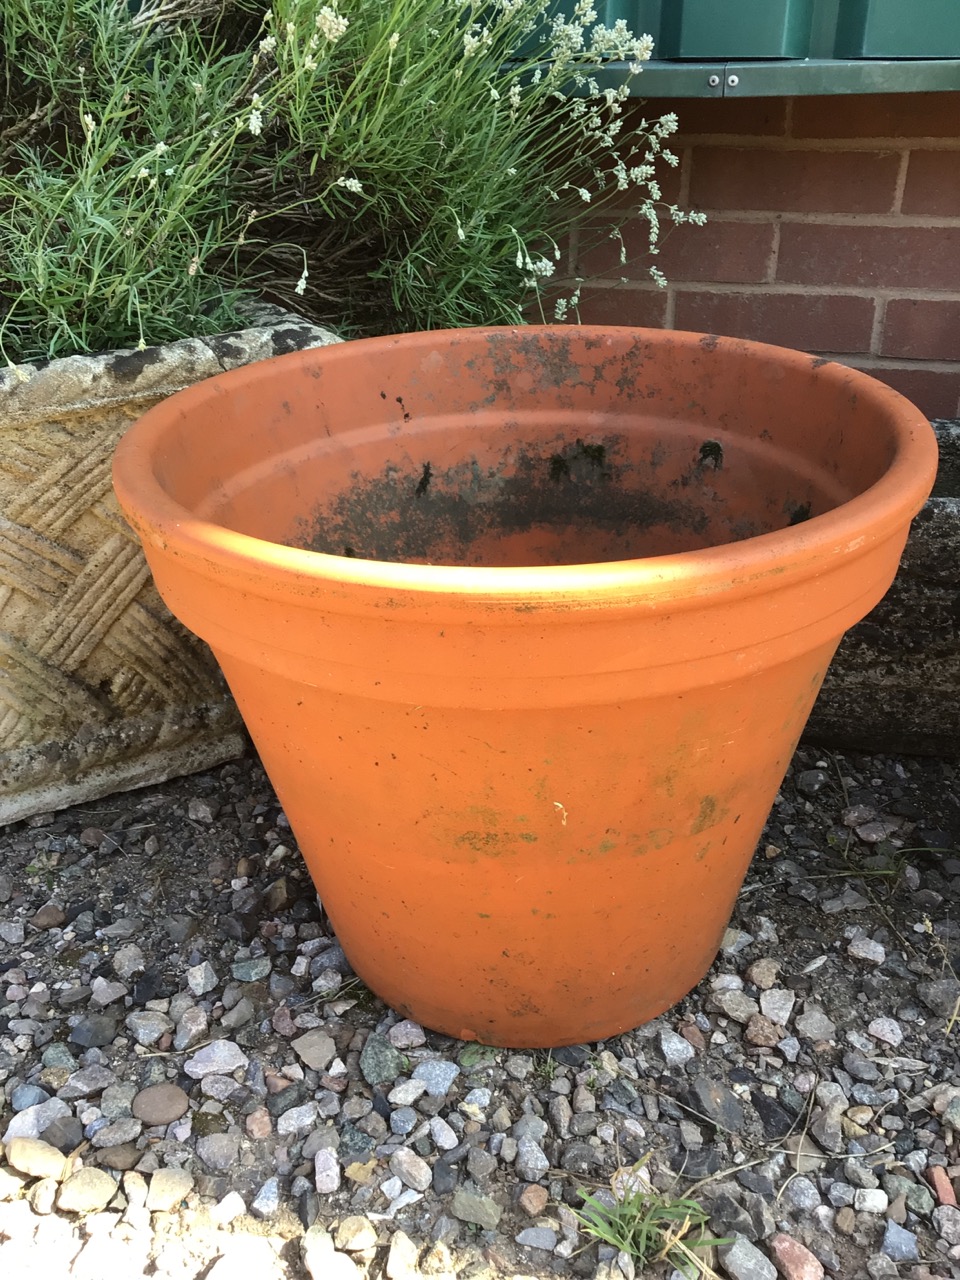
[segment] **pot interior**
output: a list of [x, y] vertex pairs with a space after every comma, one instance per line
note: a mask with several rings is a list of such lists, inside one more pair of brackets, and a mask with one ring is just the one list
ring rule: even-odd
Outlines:
[[799, 523], [845, 499], [845, 495], [827, 474], [801, 473], [774, 449], [745, 448], [721, 433], [705, 436], [656, 428], [652, 422], [608, 424], [589, 430], [575, 421], [544, 423], [537, 433], [522, 423], [453, 423], [427, 433], [414, 457], [378, 442], [357, 450], [350, 486], [317, 503], [294, 536], [294, 545], [326, 553], [377, 560], [481, 567], [509, 567], [596, 563], [649, 557], [721, 545]]
[[[250, 375], [249, 401], [236, 394], [210, 400], [214, 447], [205, 457], [192, 439], [190, 469], [173, 438], [157, 479], [199, 517], [268, 542], [364, 560], [476, 567], [538, 567], [632, 560], [716, 547], [787, 528], [833, 510], [880, 479], [896, 451], [891, 429], [865, 400], [807, 357], [797, 356], [784, 374], [780, 351], [751, 344], [675, 348], [660, 337], [654, 365], [645, 343], [617, 330], [600, 351], [548, 332], [511, 344], [508, 358], [496, 349], [510, 334], [482, 330], [428, 349], [433, 335], [418, 335], [365, 366], [363, 342], [309, 354], [319, 371], [293, 369], [284, 383]], [[871, 438], [848, 427], [867, 413], [877, 421]], [[457, 342], [487, 352], [488, 359], [457, 354]]]

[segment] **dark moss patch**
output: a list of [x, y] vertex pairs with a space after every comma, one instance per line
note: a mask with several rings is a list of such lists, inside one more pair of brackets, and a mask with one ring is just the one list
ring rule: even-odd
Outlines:
[[107, 359], [106, 366], [118, 383], [132, 383], [143, 374], [146, 369], [160, 362], [162, 358], [163, 349], [159, 347], [147, 347], [143, 351], [117, 352]]

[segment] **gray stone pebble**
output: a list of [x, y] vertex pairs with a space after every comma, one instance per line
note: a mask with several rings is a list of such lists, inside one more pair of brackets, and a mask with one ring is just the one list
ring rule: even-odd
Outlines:
[[[10, 1106], [15, 1113], [50, 1100], [51, 1095], [44, 1090], [35, 1085], [29, 1084], [24, 1084], [16, 1087], [10, 1094]], [[63, 1097], [62, 1090], [59, 1096]]]
[[467, 1171], [470, 1177], [477, 1183], [484, 1183], [494, 1175], [499, 1167], [496, 1157], [490, 1152], [478, 1147], [471, 1147], [467, 1155]]
[[413, 1079], [426, 1083], [428, 1096], [442, 1098], [446, 1096], [460, 1072], [460, 1067], [456, 1064], [448, 1061], [438, 1060], [427, 1060], [418, 1064], [413, 1073]]
[[218, 1040], [198, 1050], [195, 1055], [185, 1060], [184, 1071], [194, 1079], [200, 1079], [211, 1074], [227, 1074], [248, 1065], [249, 1059], [236, 1043], [228, 1040]]
[[450, 1125], [442, 1117], [438, 1116], [430, 1120], [430, 1134], [437, 1147], [444, 1151], [450, 1151], [458, 1146], [460, 1139]]
[[880, 1189], [859, 1189], [855, 1192], [854, 1201], [854, 1209], [859, 1212], [875, 1214], [884, 1214], [890, 1202], [886, 1192]]
[[329, 1066], [336, 1054], [336, 1044], [328, 1034], [319, 1029], [313, 1029], [292, 1041], [291, 1046], [305, 1066], [317, 1071], [323, 1071]]
[[761, 992], [759, 999], [761, 1012], [772, 1021], [782, 1027], [786, 1027], [791, 1017], [795, 1003], [795, 996], [793, 992], [783, 988], [771, 988]]
[[91, 1014], [82, 1018], [72, 1030], [69, 1037], [71, 1042], [83, 1048], [100, 1047], [111, 1044], [117, 1035], [118, 1025], [116, 1018], [106, 1014]]
[[659, 1036], [661, 1051], [668, 1066], [673, 1067], [681, 1067], [691, 1060], [695, 1055], [695, 1051], [692, 1045], [681, 1036], [671, 1029], [665, 1028], [660, 1031]]
[[760, 1011], [760, 1007], [756, 1000], [740, 991], [741, 990], [722, 990], [715, 993], [712, 998], [725, 1015], [739, 1023], [745, 1024]]
[[922, 1002], [937, 1016], [948, 1018], [952, 1015], [960, 998], [960, 980], [950, 977], [935, 980], [931, 982], [918, 984], [916, 991]]
[[431, 1184], [432, 1178], [432, 1173], [430, 1168], [424, 1160], [408, 1147], [399, 1147], [391, 1156], [389, 1160], [389, 1168], [392, 1174], [397, 1177], [407, 1186], [418, 1192], [426, 1191]]
[[866, 937], [857, 937], [850, 942], [847, 948], [847, 954], [853, 958], [880, 967], [885, 962], [886, 956], [885, 948], [881, 944]]
[[401, 1050], [419, 1047], [425, 1043], [426, 1037], [424, 1030], [419, 1024], [410, 1020], [402, 1020], [391, 1027], [386, 1035], [392, 1046]]
[[281, 1200], [279, 1178], [272, 1177], [263, 1184], [257, 1193], [250, 1206], [250, 1211], [256, 1218], [265, 1219], [274, 1217], [279, 1211]]
[[118, 1146], [133, 1141], [139, 1136], [142, 1129], [141, 1121], [132, 1117], [111, 1122], [95, 1133], [92, 1139], [92, 1145], [97, 1148]]
[[518, 1139], [515, 1165], [518, 1175], [525, 1180], [531, 1182], [537, 1181], [547, 1173], [550, 1167], [550, 1162], [541, 1147], [531, 1137], [525, 1136]]
[[208, 1020], [206, 1012], [198, 1007], [190, 1007], [183, 1012], [177, 1024], [173, 1044], [175, 1050], [182, 1051], [197, 1045], [205, 1038], [208, 1028]]
[[214, 968], [207, 960], [197, 965], [187, 969], [185, 976], [188, 987], [195, 996], [202, 996], [214, 990], [220, 981]]
[[120, 948], [113, 957], [113, 969], [122, 982], [128, 982], [138, 974], [143, 972], [145, 967], [145, 960], [143, 952], [137, 945], [130, 943]]
[[886, 1223], [883, 1239], [881, 1246], [881, 1251], [894, 1261], [900, 1263], [915, 1262], [919, 1261], [918, 1242], [916, 1235], [893, 1221], [889, 1219]]
[[459, 1187], [450, 1201], [450, 1214], [461, 1221], [474, 1224], [488, 1230], [496, 1230], [503, 1212], [500, 1205], [491, 1197], [472, 1193]]
[[293, 1107], [281, 1113], [277, 1120], [277, 1133], [283, 1137], [294, 1136], [304, 1134], [314, 1127], [317, 1122], [319, 1111], [317, 1103], [312, 1100], [299, 1106]]
[[401, 1107], [391, 1112], [389, 1120], [390, 1131], [395, 1134], [403, 1136], [410, 1134], [420, 1121], [419, 1115], [411, 1107]]
[[216, 1172], [230, 1170], [236, 1163], [239, 1153], [240, 1136], [224, 1133], [201, 1136], [197, 1142], [197, 1153], [201, 1161], [211, 1170]]
[[260, 956], [235, 962], [231, 967], [231, 972], [234, 979], [246, 983], [251, 983], [259, 981], [268, 976], [272, 969], [272, 962], [268, 956]]
[[426, 1082], [419, 1080], [407, 1080], [399, 1083], [388, 1093], [388, 1102], [397, 1107], [411, 1106], [417, 1102], [427, 1090]]
[[950, 1246], [960, 1246], [960, 1208], [953, 1206], [941, 1206], [933, 1210], [932, 1217], [934, 1227], [940, 1237]]
[[558, 1235], [553, 1229], [544, 1227], [527, 1227], [515, 1236], [515, 1240], [520, 1246], [552, 1252], [556, 1247], [558, 1240]]
[[94, 1064], [72, 1073], [58, 1092], [58, 1097], [64, 1101], [73, 1101], [100, 1093], [116, 1082], [116, 1076], [113, 1071], [98, 1064]]
[[777, 1270], [773, 1263], [750, 1241], [741, 1236], [736, 1239], [732, 1245], [721, 1246], [719, 1250], [720, 1259], [731, 1280], [777, 1280]]
[[896, 1048], [903, 1042], [903, 1031], [898, 1022], [888, 1016], [872, 1019], [868, 1027], [868, 1034], [877, 1040]]
[[139, 1011], [128, 1015], [125, 1021], [125, 1025], [137, 1043], [145, 1048], [155, 1045], [160, 1040], [162, 1036], [174, 1029], [174, 1024], [165, 1014], [149, 1011]]
[[791, 1179], [784, 1189], [784, 1196], [798, 1210], [804, 1213], [810, 1213], [822, 1203], [821, 1196], [816, 1186], [810, 1178], [801, 1175]]
[[58, 1118], [71, 1116], [71, 1111], [67, 1103], [58, 1098], [52, 1098], [45, 1102], [28, 1107], [14, 1115], [7, 1126], [2, 1139], [4, 1143], [15, 1137], [39, 1138], [49, 1125]]
[[795, 1018], [794, 1025], [798, 1034], [805, 1039], [813, 1041], [830, 1040], [836, 1035], [836, 1024], [817, 1006], [806, 1005], [803, 1013]]
[[935, 1201], [933, 1195], [927, 1187], [911, 1179], [898, 1174], [889, 1173], [882, 1176], [882, 1186], [890, 1199], [895, 1199], [902, 1195], [905, 1199], [908, 1208], [923, 1216], [928, 1216], [934, 1211]]

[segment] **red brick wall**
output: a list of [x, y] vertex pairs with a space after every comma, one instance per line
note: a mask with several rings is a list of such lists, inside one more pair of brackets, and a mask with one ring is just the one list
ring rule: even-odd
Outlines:
[[664, 196], [707, 212], [708, 226], [670, 228], [657, 261], [671, 283], [660, 290], [646, 276], [645, 228], [636, 223], [626, 230], [627, 252], [636, 260], [622, 268], [618, 247], [608, 242], [588, 252], [574, 250], [574, 273], [585, 277], [581, 317], [585, 322], [647, 325], [721, 333], [777, 343], [835, 357], [870, 372], [902, 391], [930, 416], [960, 415], [960, 93], [801, 97], [791, 99], [651, 100], [642, 107], [649, 114], [675, 110], [680, 122], [678, 172], [665, 174]]

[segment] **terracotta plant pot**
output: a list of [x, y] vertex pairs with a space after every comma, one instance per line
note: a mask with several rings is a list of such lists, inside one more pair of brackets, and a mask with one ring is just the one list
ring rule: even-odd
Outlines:
[[324, 904], [359, 976], [396, 1009], [452, 1036], [511, 1046], [552, 1046], [610, 1036], [650, 1019], [687, 993], [711, 964], [762, 827], [840, 635], [876, 603], [892, 580], [909, 525], [933, 482], [937, 452], [929, 423], [893, 390], [843, 366], [773, 347], [691, 334], [587, 327], [467, 330], [368, 340], [282, 358], [214, 378], [155, 407], [125, 436], [115, 457], [115, 487], [170, 608], [214, 649], [299, 841]]

